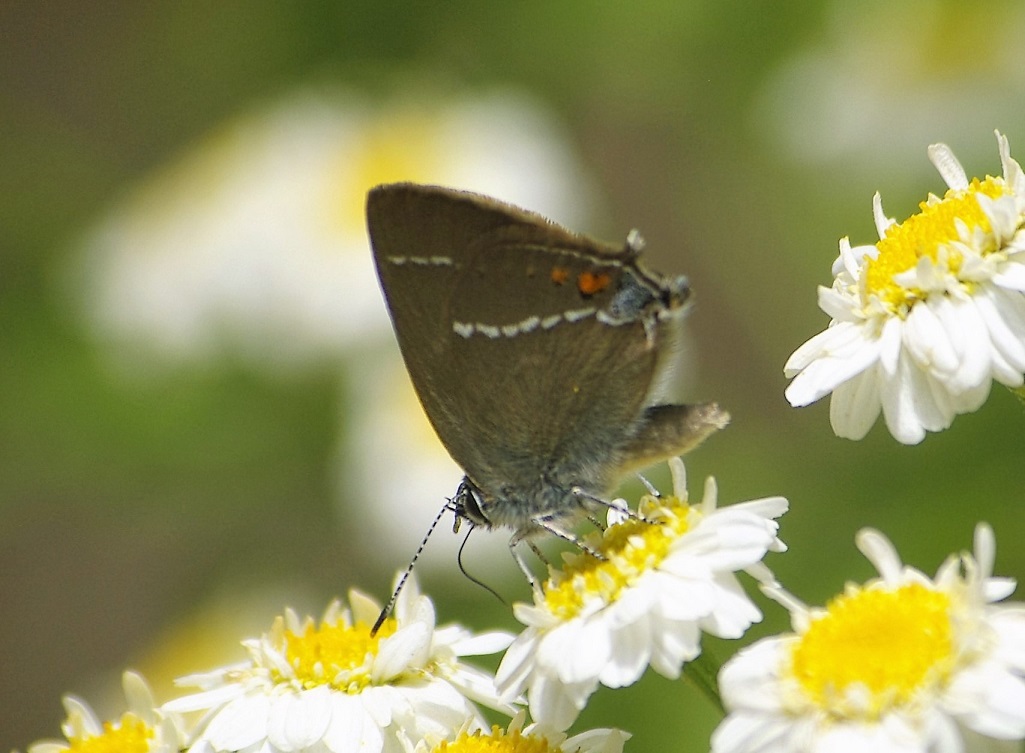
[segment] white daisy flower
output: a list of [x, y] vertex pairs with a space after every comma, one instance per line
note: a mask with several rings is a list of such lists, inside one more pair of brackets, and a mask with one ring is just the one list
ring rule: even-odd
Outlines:
[[120, 753], [178, 753], [184, 743], [184, 736], [177, 718], [156, 708], [150, 689], [140, 675], [126, 671], [122, 678], [128, 709], [118, 720], [102, 722], [85, 702], [73, 696], [65, 696], [63, 703], [68, 715], [61, 727], [67, 741], [40, 741], [29, 746], [28, 753], [109, 753], [114, 750]]
[[180, 680], [178, 684], [198, 686], [203, 691], [168, 702], [165, 708], [178, 712], [207, 711], [189, 746], [193, 753], [219, 753], [223, 751], [260, 751], [264, 753], [290, 753], [315, 748], [334, 753], [397, 751], [401, 738], [416, 741], [428, 734], [443, 737], [464, 728], [479, 729], [486, 725], [474, 701], [513, 715], [516, 707], [499, 699], [491, 676], [460, 661], [463, 656], [493, 653], [507, 646], [512, 636], [498, 632], [476, 635], [458, 626], [436, 627], [432, 601], [419, 594], [414, 578], [410, 578], [395, 605], [394, 616], [387, 619], [375, 636], [369, 633], [381, 607], [358, 591], [349, 592], [350, 611], [333, 602], [319, 625], [310, 618], [302, 622], [292, 610], [277, 619], [267, 636], [243, 642], [251, 657], [248, 662]]
[[785, 395], [794, 407], [805, 406], [832, 392], [831, 424], [838, 437], [862, 439], [881, 412], [892, 435], [905, 445], [921, 442], [926, 432], [946, 429], [956, 415], [977, 410], [988, 396], [992, 379], [1013, 388], [1022, 387], [1025, 357], [1025, 174], [1010, 154], [1007, 138], [997, 133], [1004, 176], [970, 181], [947, 145], [930, 146], [929, 156], [950, 188], [942, 199], [931, 194], [918, 213], [899, 225], [883, 214], [878, 194], [873, 205], [880, 241], [874, 245], [851, 247], [847, 239], [841, 240], [832, 288], [819, 288], [819, 307], [832, 317], [829, 327], [800, 347], [786, 363], [785, 374], [794, 378]]
[[1025, 604], [995, 604], [1014, 592], [1014, 580], [991, 577], [995, 550], [991, 528], [980, 524], [975, 533], [975, 553], [948, 558], [934, 579], [902, 564], [890, 541], [874, 530], [862, 530], [857, 545], [881, 575], [861, 586], [851, 584], [824, 608], [808, 608], [777, 586], [764, 589], [791, 611], [795, 633], [758, 641], [727, 662], [719, 675], [721, 695], [729, 714], [712, 736], [713, 753], [825, 753], [840, 750], [872, 750], [881, 753], [952, 752], [964, 750], [966, 738], [1025, 739]]
[[489, 732], [464, 728], [453, 739], [423, 740], [414, 746], [406, 743], [404, 753], [622, 753], [625, 741], [630, 738], [630, 734], [614, 728], [590, 730], [570, 737], [561, 732], [545, 728], [537, 723], [524, 727], [526, 714], [521, 710], [513, 719], [506, 730], [494, 724]]
[[[790, 46], [761, 77], [760, 91], [752, 98], [756, 133], [769, 141], [767, 148], [808, 170], [843, 171], [847, 180], [853, 173], [862, 176], [893, 169], [894, 163], [938, 131], [966, 137], [978, 131], [978, 123], [1016, 122], [1021, 118], [1022, 62], [1006, 50], [1015, 49], [1025, 22], [1025, 5], [1018, 3], [949, 3], [932, 0], [909, 3], [853, 3], [836, 0], [822, 4], [814, 36]], [[955, 66], [937, 49], [972, 49], [971, 56], [961, 56]], [[911, 170], [897, 179], [911, 180]]]
[[767, 551], [784, 551], [775, 519], [787, 510], [786, 499], [774, 497], [716, 509], [716, 488], [713, 478], [707, 480], [701, 505], [688, 506], [684, 463], [679, 458], [670, 461], [674, 484], [674, 496], [657, 498], [649, 495], [641, 499], [637, 518], [610, 509], [610, 528], [585, 540], [586, 547], [602, 556], [600, 560], [589, 554], [567, 555], [565, 569], [553, 572], [532, 605], [515, 604], [515, 616], [527, 627], [508, 649], [496, 674], [500, 690], [514, 696], [527, 690], [532, 718], [558, 729], [567, 729], [599, 684], [615, 688], [635, 683], [648, 665], [665, 677], [678, 678], [683, 664], [700, 655], [700, 630], [725, 638], [738, 638], [762, 615], [741, 588], [734, 572], [745, 569], [766, 580], [769, 576], [760, 562]]

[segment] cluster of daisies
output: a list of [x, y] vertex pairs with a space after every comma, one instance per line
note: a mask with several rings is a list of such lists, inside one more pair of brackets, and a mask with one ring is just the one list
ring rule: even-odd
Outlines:
[[[950, 556], [933, 576], [903, 564], [891, 543], [879, 532], [864, 528], [855, 541], [879, 576], [848, 587], [822, 607], [810, 607], [782, 587], [762, 559], [770, 552], [784, 552], [777, 523], [788, 501], [777, 496], [718, 508], [715, 481], [707, 480], [701, 502], [689, 503], [683, 462], [674, 460], [672, 494], [643, 496], [634, 512], [610, 507], [608, 526], [584, 539], [527, 603], [513, 607], [523, 631], [475, 634], [457, 625], [438, 627], [432, 602], [410, 581], [376, 633], [379, 603], [353, 590], [346, 605], [334, 602], [319, 621], [285, 611], [262, 637], [245, 641], [247, 661], [179, 681], [193, 691], [158, 706], [142, 678], [129, 672], [123, 677], [128, 709], [118, 720], [101, 722], [81, 700], [66, 698], [65, 741], [35, 743], [28, 753], [379, 753], [621, 753], [629, 734], [613, 728], [568, 733], [597, 687], [620, 688], [637, 682], [648, 668], [671, 680], [700, 665], [702, 634], [737, 640], [762, 616], [739, 579], [740, 572], [791, 616], [792, 631], [751, 643], [728, 660], [707, 687], [726, 712], [710, 741], [712, 753], [823, 753], [841, 750], [950, 753], [1025, 739], [1025, 604], [1006, 601], [1016, 583], [993, 575], [995, 536], [984, 523], [976, 528], [973, 550]], [[1025, 369], [1025, 176], [998, 133], [1003, 176], [970, 180], [947, 146], [932, 146], [929, 155], [950, 188], [943, 197], [931, 196], [902, 224], [886, 217], [876, 196], [878, 244], [854, 247], [842, 239], [832, 288], [820, 288], [819, 306], [832, 317], [829, 328], [796, 351], [787, 364], [789, 402], [804, 406], [832, 392], [831, 420], [837, 435], [863, 437], [882, 412], [890, 432], [903, 443], [915, 443], [984, 403], [993, 380], [1020, 390]], [[465, 658], [504, 652], [494, 675], [467, 662]]]
[[839, 256], [833, 265], [834, 282], [830, 288], [819, 287], [819, 307], [832, 318], [827, 329], [801, 346], [785, 364], [785, 374], [793, 379], [785, 394], [794, 407], [805, 406], [831, 393], [830, 418], [836, 435], [854, 440], [865, 436], [881, 412], [891, 435], [904, 444], [917, 444], [927, 433], [947, 429], [956, 415], [976, 411], [987, 399], [993, 379], [1022, 394], [1025, 358], [1025, 172], [1011, 156], [1007, 138], [997, 133], [1003, 176], [970, 180], [949, 147], [941, 143], [930, 147], [928, 155], [949, 188], [942, 198], [931, 194], [916, 214], [899, 224], [884, 214], [879, 193], [874, 198], [874, 217], [880, 239], [875, 245], [852, 246], [847, 238], [841, 239]]
[[[614, 728], [566, 734], [599, 685], [616, 688], [634, 684], [648, 668], [674, 679], [701, 654], [701, 633], [733, 639], [762, 617], [737, 578], [741, 570], [792, 615], [793, 632], [761, 640], [740, 651], [719, 671], [718, 688], [727, 714], [711, 739], [713, 753], [856, 750], [957, 751], [971, 738], [1025, 739], [1025, 604], [999, 603], [1014, 591], [1014, 582], [993, 576], [994, 540], [988, 526], [977, 527], [974, 551], [950, 557], [933, 577], [903, 565], [889, 541], [872, 529], [860, 532], [857, 543], [880, 577], [848, 588], [822, 608], [808, 607], [781, 587], [762, 560], [767, 553], [786, 550], [776, 533], [788, 501], [777, 496], [718, 508], [715, 482], [707, 480], [701, 502], [689, 504], [683, 462], [673, 460], [674, 493], [643, 497], [635, 514], [611, 509], [608, 526], [552, 573], [532, 602], [513, 609], [525, 628], [517, 637], [504, 632], [475, 634], [457, 625], [437, 627], [434, 606], [412, 580], [399, 595], [392, 615], [373, 633], [381, 605], [357, 591], [350, 592], [347, 607], [335, 601], [319, 621], [285, 611], [262, 637], [245, 641], [247, 661], [179, 680], [194, 691], [158, 706], [139, 675], [124, 674], [128, 709], [118, 720], [101, 723], [81, 700], [66, 698], [65, 742], [37, 742], [28, 753], [424, 753], [620, 753], [630, 734]], [[475, 667], [464, 658], [505, 651], [495, 675]], [[510, 719], [505, 725], [487, 723], [485, 708]]]

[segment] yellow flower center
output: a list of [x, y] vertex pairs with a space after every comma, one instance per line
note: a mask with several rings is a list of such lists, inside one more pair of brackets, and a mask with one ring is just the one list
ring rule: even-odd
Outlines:
[[133, 714], [127, 713], [122, 716], [119, 726], [109, 722], [103, 723], [103, 733], [94, 736], [69, 738], [69, 750], [75, 753], [147, 753], [154, 734], [154, 730]]
[[546, 738], [539, 736], [523, 735], [520, 730], [513, 730], [507, 733], [497, 725], [492, 727], [490, 735], [480, 732], [472, 734], [462, 733], [452, 742], [444, 741], [434, 748], [434, 753], [560, 753], [560, 748], [551, 746]]
[[839, 716], [862, 715], [877, 716], [889, 707], [908, 703], [921, 691], [944, 681], [952, 671], [955, 659], [951, 600], [948, 594], [916, 583], [889, 590], [875, 588], [853, 589], [831, 601], [823, 615], [815, 619], [791, 649], [791, 671], [809, 699], [825, 711]]
[[[866, 295], [875, 295], [896, 313], [903, 315], [918, 300], [925, 296], [921, 290], [906, 288], [895, 281], [894, 277], [915, 267], [921, 258], [927, 257], [935, 261], [944, 261], [950, 272], [956, 275], [962, 262], [962, 256], [952, 244], [963, 239], [958, 222], [970, 233], [977, 229], [988, 235], [992, 230], [988, 218], [981, 208], [977, 195], [982, 194], [995, 199], [1010, 192], [1002, 178], [987, 177], [983, 182], [975, 178], [965, 190], [948, 190], [942, 200], [934, 198], [919, 204], [920, 212], [910, 217], [902, 223], [891, 225], [877, 244], [878, 255], [866, 263], [865, 286]], [[979, 249], [983, 254], [995, 250], [995, 243], [992, 248]]]
[[380, 118], [368, 124], [359, 148], [355, 154], [347, 152], [339, 160], [336, 172], [340, 179], [336, 185], [336, 194], [328, 197], [327, 209], [329, 217], [337, 217], [341, 226], [351, 231], [354, 227], [362, 232], [365, 225], [365, 199], [367, 191], [378, 184], [398, 181], [435, 182], [444, 157], [439, 154], [438, 137], [438, 126], [427, 110], [413, 108], [405, 112], [387, 112]]
[[544, 585], [545, 605], [551, 613], [564, 620], [575, 618], [586, 605], [597, 599], [606, 604], [614, 602], [625, 588], [633, 583], [645, 572], [657, 567], [669, 553], [672, 543], [688, 531], [690, 506], [673, 497], [661, 499], [653, 514], [643, 519], [629, 518], [607, 529], [597, 546], [591, 545], [604, 559], [582, 553], [569, 561], [562, 571], [554, 574]]
[[300, 636], [290, 630], [285, 631], [286, 657], [298, 680], [307, 688], [328, 684], [334, 688], [350, 694], [359, 693], [370, 684], [374, 658], [377, 654], [380, 641], [396, 631], [396, 621], [389, 617], [374, 636], [369, 635], [371, 627], [359, 621], [351, 627], [342, 623], [315, 625], [309, 622]]

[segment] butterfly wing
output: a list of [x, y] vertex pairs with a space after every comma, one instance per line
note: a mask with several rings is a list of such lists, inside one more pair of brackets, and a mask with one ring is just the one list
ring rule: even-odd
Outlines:
[[481, 196], [435, 187], [398, 184], [375, 188], [368, 196], [368, 223], [377, 267], [406, 365], [421, 402], [444, 445], [485, 497], [512, 502], [511, 517], [518, 521], [537, 514], [574, 485], [601, 496], [615, 483], [636, 439], [657, 374], [671, 349], [663, 347], [686, 297], [686, 288], [672, 288], [637, 266], [635, 250], [617, 248], [571, 232], [542, 217]]

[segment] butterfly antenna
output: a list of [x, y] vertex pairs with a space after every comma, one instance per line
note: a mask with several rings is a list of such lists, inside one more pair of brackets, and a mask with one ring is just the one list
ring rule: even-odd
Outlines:
[[503, 605], [508, 606], [508, 604], [497, 591], [480, 580], [468, 573], [463, 564], [462, 558], [464, 549], [473, 530], [472, 526], [468, 531], [463, 541], [458, 550], [457, 559], [458, 566], [462, 574], [469, 580], [487, 591], [500, 601]]
[[429, 527], [386, 605], [381, 612], [370, 632], [371, 637], [375, 636], [378, 631], [390, 614], [400, 593], [412, 572], [415, 564], [425, 547], [429, 538], [445, 513], [452, 509], [452, 502], [448, 501], [439, 512]]

